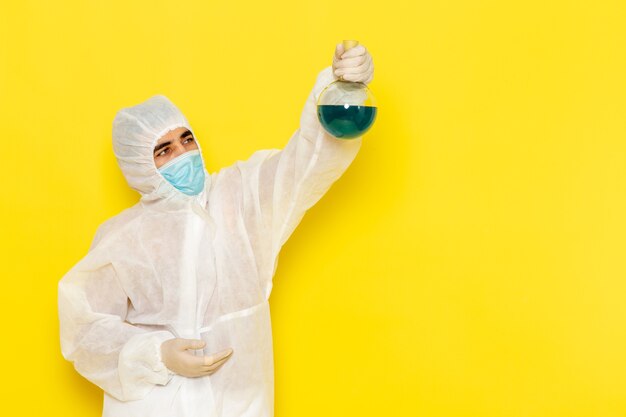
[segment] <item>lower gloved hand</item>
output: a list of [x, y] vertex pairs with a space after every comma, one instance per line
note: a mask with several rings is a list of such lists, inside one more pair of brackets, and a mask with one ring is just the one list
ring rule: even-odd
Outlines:
[[234, 351], [230, 348], [208, 356], [196, 356], [188, 350], [202, 349], [205, 345], [205, 341], [194, 339], [189, 339], [175, 338], [166, 341], [161, 344], [161, 354], [162, 360], [166, 367], [177, 374], [187, 377], [200, 377], [210, 375], [217, 371], [231, 356]]
[[337, 77], [346, 81], [359, 82], [369, 84], [373, 78], [374, 66], [372, 58], [370, 54], [364, 46], [360, 44], [345, 51], [342, 43], [338, 43], [336, 47], [332, 66], [333, 74]]

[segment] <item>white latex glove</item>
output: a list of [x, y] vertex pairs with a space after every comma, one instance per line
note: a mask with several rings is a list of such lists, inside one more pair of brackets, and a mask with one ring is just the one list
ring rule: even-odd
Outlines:
[[364, 46], [360, 44], [344, 52], [343, 43], [338, 43], [333, 58], [332, 70], [334, 75], [339, 78], [347, 81], [362, 82], [369, 85], [373, 78], [374, 66], [372, 58], [370, 54]]
[[168, 369], [177, 374], [187, 377], [200, 377], [210, 375], [217, 371], [230, 357], [233, 352], [233, 349], [227, 349], [209, 356], [197, 356], [187, 350], [202, 349], [205, 345], [205, 341], [194, 339], [175, 338], [167, 340], [161, 344], [161, 353], [162, 361]]

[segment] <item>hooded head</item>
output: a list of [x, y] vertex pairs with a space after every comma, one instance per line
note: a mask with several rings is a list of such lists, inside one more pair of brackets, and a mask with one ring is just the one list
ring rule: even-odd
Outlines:
[[[153, 150], [159, 139], [168, 132], [177, 128], [184, 127], [193, 132], [187, 120], [177, 107], [165, 96], [159, 95], [150, 98], [144, 102], [118, 111], [113, 122], [113, 149], [119, 165], [130, 187], [139, 192], [143, 202], [164, 200], [173, 201], [187, 201], [194, 198], [205, 199], [205, 190], [196, 196], [189, 196], [178, 190], [163, 177], [155, 165]], [[205, 188], [210, 177], [203, 162], [203, 169], [205, 173]], [[200, 151], [200, 145], [196, 142]]]

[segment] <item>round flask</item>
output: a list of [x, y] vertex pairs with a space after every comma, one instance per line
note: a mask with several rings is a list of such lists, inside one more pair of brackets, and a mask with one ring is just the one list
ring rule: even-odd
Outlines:
[[[340, 77], [325, 88], [320, 94], [317, 101], [317, 114], [321, 125], [328, 133], [339, 139], [353, 139], [361, 136], [370, 129], [374, 122], [377, 112], [377, 106], [373, 95], [365, 83], [348, 81]], [[358, 41], [344, 40], [343, 45], [345, 51], [358, 45]]]

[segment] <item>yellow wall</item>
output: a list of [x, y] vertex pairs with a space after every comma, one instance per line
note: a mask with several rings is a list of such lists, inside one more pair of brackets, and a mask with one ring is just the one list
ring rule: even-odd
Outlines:
[[0, 313], [2, 320], [2, 409], [13, 415], [100, 416], [101, 391], [78, 375], [59, 353], [56, 285], [61, 276], [86, 253], [98, 224], [136, 202], [139, 196], [127, 187], [111, 151], [111, 123], [116, 111], [158, 93], [166, 94], [183, 110], [196, 130], [211, 172], [264, 148], [282, 147], [297, 127], [301, 109], [318, 72], [330, 63], [336, 42], [356, 38], [370, 49], [377, 67], [371, 87], [379, 101], [379, 117], [353, 165], [318, 205], [311, 209], [281, 254], [271, 302], [275, 343], [277, 417], [338, 416], [626, 416], [626, 5], [622, 0], [589, 2], [529, 0], [307, 2], [73, 1], [3, 1], [0, 7], [0, 67], [2, 270]]

